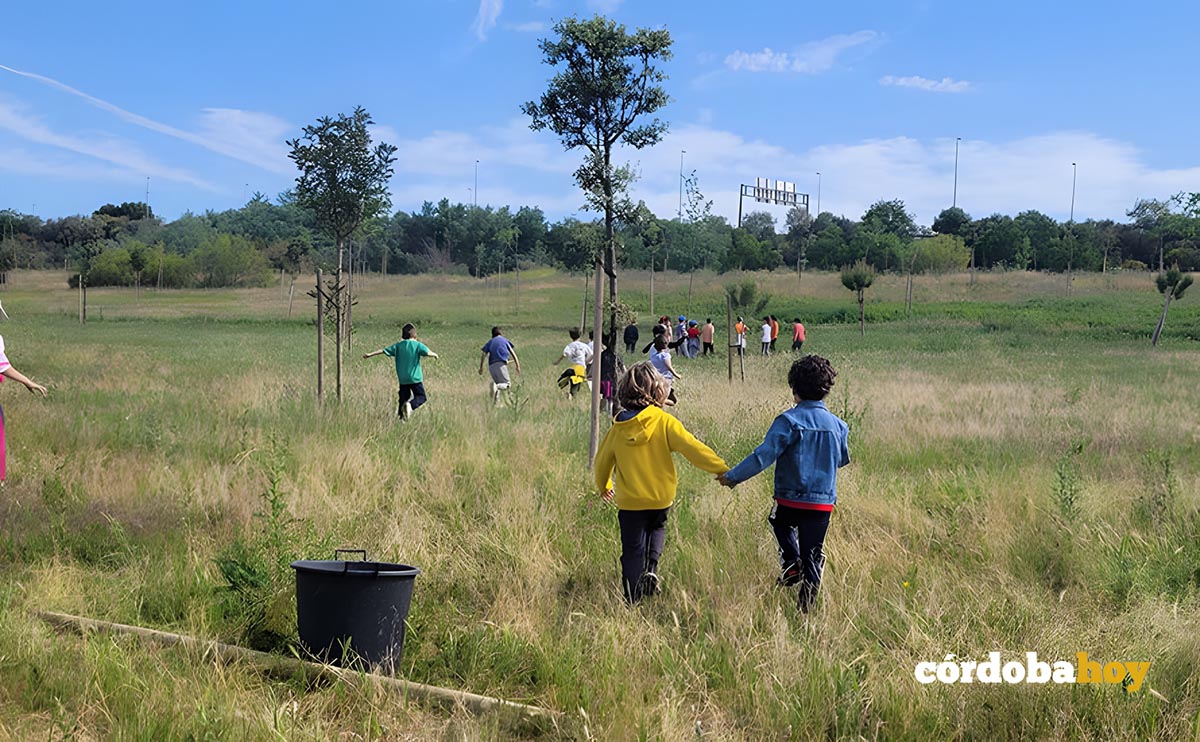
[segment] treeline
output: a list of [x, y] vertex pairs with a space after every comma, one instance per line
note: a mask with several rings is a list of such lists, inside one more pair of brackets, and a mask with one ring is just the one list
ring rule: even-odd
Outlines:
[[[738, 229], [721, 217], [706, 215], [691, 220], [659, 219], [642, 204], [625, 216], [619, 227], [620, 263], [630, 269], [712, 270], [835, 269], [862, 260], [882, 271], [944, 272], [968, 268], [1048, 271], [1138, 269], [1177, 265], [1184, 271], [1200, 270], [1200, 194], [1192, 193], [1161, 200], [1139, 200], [1128, 212], [1129, 221], [1096, 220], [1062, 223], [1032, 209], [1014, 217], [998, 214], [976, 219], [957, 207], [944, 210], [928, 228], [918, 225], [901, 200], [878, 201], [858, 221], [824, 211], [814, 218], [800, 208], [789, 211], [782, 224], [766, 212], [749, 212]], [[72, 286], [83, 276], [88, 286], [152, 284], [164, 287], [263, 286], [274, 272], [302, 273], [330, 267], [336, 258], [332, 244], [316, 227], [312, 214], [294, 204], [285, 192], [274, 203], [259, 193], [240, 209], [184, 215], [169, 223], [158, 219], [144, 203], [107, 204], [90, 215], [45, 220], [10, 210], [0, 212], [0, 269], [73, 269]], [[537, 207], [478, 207], [441, 200], [412, 213], [401, 212], [367, 222], [350, 245], [348, 258], [355, 270], [388, 273], [458, 272], [481, 276], [534, 265], [550, 265], [573, 271], [589, 268], [604, 239], [600, 223], [567, 218], [551, 224]]]

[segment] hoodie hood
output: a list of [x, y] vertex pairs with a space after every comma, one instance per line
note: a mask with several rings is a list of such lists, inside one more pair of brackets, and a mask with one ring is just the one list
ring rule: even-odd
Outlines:
[[619, 416], [613, 424], [612, 433], [619, 436], [628, 446], [643, 446], [648, 443], [650, 436], [648, 428], [648, 419], [652, 416], [644, 414], [648, 408], [644, 408], [635, 415], [627, 419], [621, 420]]

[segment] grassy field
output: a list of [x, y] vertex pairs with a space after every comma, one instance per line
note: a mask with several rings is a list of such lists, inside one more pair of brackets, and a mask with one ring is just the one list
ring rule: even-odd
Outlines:
[[[80, 326], [65, 273], [15, 273], [0, 296], [12, 320], [0, 326], [16, 368], [52, 388], [45, 401], [10, 383], [0, 388], [8, 430], [8, 481], [0, 492], [0, 739], [502, 739], [511, 733], [496, 721], [422, 708], [353, 685], [275, 681], [247, 668], [113, 638], [59, 636], [30, 615], [43, 608], [287, 652], [295, 637], [291, 558], [329, 558], [335, 545], [366, 548], [374, 558], [420, 566], [403, 663], [406, 678], [550, 707], [567, 718], [545, 736], [604, 739], [1200, 739], [1200, 296], [1175, 304], [1157, 350], [1148, 341], [1162, 304], [1146, 274], [1066, 277], [1019, 273], [917, 278], [912, 315], [903, 317], [904, 279], [884, 276], [869, 292], [867, 336], [860, 338], [853, 296], [830, 274], [756, 276], [779, 317], [802, 316], [810, 332], [805, 350], [828, 356], [841, 373], [827, 405], [851, 424], [852, 464], [841, 473], [821, 605], [809, 618], [796, 613], [792, 594], [774, 588], [776, 560], [769, 528], [770, 474], [727, 491], [684, 463], [661, 570], [665, 593], [632, 610], [620, 602], [616, 513], [590, 490], [586, 406], [560, 397], [551, 365], [581, 313], [584, 279], [541, 270], [486, 283], [465, 277], [369, 277], [362, 282], [343, 404], [315, 402], [313, 307], [299, 286], [292, 316], [281, 288], [238, 291], [89, 291], [89, 324]], [[681, 361], [679, 418], [733, 465], [758, 443], [774, 415], [788, 405], [787, 352], [770, 358], [747, 357], [745, 383], [727, 381], [725, 359]], [[1073, 660], [1080, 650], [1098, 659], [1151, 661], [1145, 687], [1132, 694], [1118, 686], [920, 685], [913, 677], [916, 662], [988, 656]], [[442, 358], [425, 362], [430, 403], [405, 425], [394, 420], [395, 379], [389, 359], [358, 357], [397, 339], [406, 320]], [[656, 279], [656, 313], [724, 317], [723, 284], [741, 277], [669, 274]], [[524, 369], [509, 403], [493, 409], [478, 371], [479, 349], [497, 322], [517, 344]], [[648, 318], [649, 275], [622, 274], [622, 296]]]

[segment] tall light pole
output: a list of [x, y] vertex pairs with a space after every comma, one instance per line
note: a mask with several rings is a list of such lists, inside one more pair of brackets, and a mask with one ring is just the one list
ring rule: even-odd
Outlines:
[[1073, 171], [1070, 213], [1069, 222], [1073, 224], [1073, 214], [1075, 198], [1077, 167], [1077, 163], [1072, 162]]
[[474, 178], [473, 201], [473, 206], [477, 208], [478, 194], [478, 169], [479, 161], [478, 158], [475, 162]]
[[961, 137], [956, 137], [955, 154], [954, 176], [954, 180], [952, 202], [952, 208], [956, 207], [957, 181], [957, 175], [959, 155], [959, 144], [961, 141]]
[[818, 178], [817, 201], [817, 216], [819, 217], [821, 210], [820, 204], [821, 198], [821, 173], [818, 171], [816, 174]]
[[680, 153], [679, 188], [679, 203], [677, 215], [677, 219], [682, 223], [682, 208], [683, 194], [684, 178], [683, 174], [684, 154], [686, 154], [686, 150], [681, 150]]

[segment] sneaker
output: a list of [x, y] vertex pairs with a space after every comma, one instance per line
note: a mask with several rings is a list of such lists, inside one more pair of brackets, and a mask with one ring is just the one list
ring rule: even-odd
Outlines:
[[783, 568], [780, 574], [777, 578], [777, 586], [782, 587], [791, 587], [800, 583], [801, 579], [801, 572], [799, 563], [793, 562]]
[[641, 577], [639, 581], [639, 594], [644, 597], [658, 595], [661, 591], [660, 580], [657, 574], [653, 572], [646, 572]]

